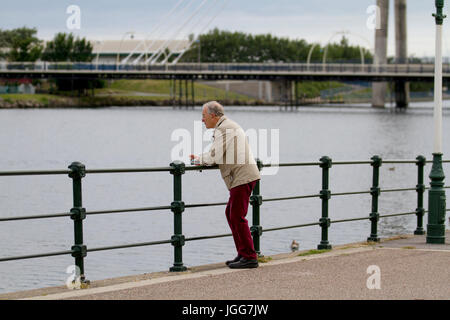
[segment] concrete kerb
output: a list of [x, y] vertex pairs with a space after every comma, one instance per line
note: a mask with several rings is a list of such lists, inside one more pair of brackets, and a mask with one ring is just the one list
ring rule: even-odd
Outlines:
[[[134, 288], [146, 286], [159, 283], [166, 283], [174, 281], [199, 278], [236, 272], [245, 272], [249, 269], [230, 269], [220, 262], [219, 266], [215, 265], [208, 265], [191, 268], [187, 271], [174, 274], [169, 272], [159, 276], [153, 276], [150, 279], [111, 285], [101, 287], [78, 290], [73, 290], [59, 293], [42, 296], [37, 296], [25, 298], [27, 300], [54, 300], [72, 298], [82, 298], [83, 296]], [[271, 256], [272, 260], [260, 264], [260, 268], [281, 264], [303, 261], [314, 259], [323, 258], [346, 254], [345, 255], [375, 249], [369, 245], [363, 246], [355, 246], [310, 254], [305, 250], [305, 256], [297, 256], [302, 253], [297, 252], [296, 255], [288, 254], [282, 254], [278, 257]]]

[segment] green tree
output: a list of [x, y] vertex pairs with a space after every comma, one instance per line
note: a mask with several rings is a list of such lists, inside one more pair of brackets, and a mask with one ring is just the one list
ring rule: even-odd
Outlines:
[[22, 27], [16, 29], [0, 31], [0, 48], [3, 48], [1, 55], [10, 61], [27, 62], [33, 62], [39, 59], [41, 55], [43, 47], [42, 46], [42, 41], [36, 37], [37, 31], [35, 28]]
[[[184, 62], [194, 62], [198, 61], [198, 50], [200, 45], [202, 62], [246, 62], [250, 63], [255, 62], [265, 63], [276, 62], [285, 62], [289, 63], [300, 62], [306, 62], [310, 50], [313, 46], [302, 39], [296, 39], [280, 38], [270, 34], [254, 35], [239, 32], [221, 31], [216, 28], [208, 33], [199, 36], [200, 43], [194, 42], [193, 46], [188, 50], [181, 60]], [[350, 61], [360, 61], [360, 46], [350, 46], [347, 38], [343, 37], [339, 43], [335, 43], [328, 45], [327, 61], [339, 62]], [[321, 62], [325, 49], [318, 44], [312, 53], [311, 62]], [[366, 62], [372, 59], [371, 53], [364, 49], [363, 52]]]
[[[75, 38], [73, 34], [59, 33], [54, 36], [53, 40], [48, 42], [42, 56], [42, 60], [54, 62], [90, 62], [93, 58], [92, 52], [93, 48], [89, 41], [84, 38]], [[58, 91], [70, 91], [77, 90], [79, 94], [87, 94], [91, 89], [104, 87], [104, 82], [100, 80], [78, 79], [66, 79], [62, 78], [54, 80]]]
[[42, 59], [46, 61], [61, 62], [65, 62], [69, 61], [74, 62], [89, 62], [93, 59], [92, 51], [93, 47], [85, 38], [81, 39], [79, 38], [75, 39], [72, 33], [68, 34], [64, 33], [59, 33], [55, 35], [53, 40], [48, 42], [44, 51], [42, 55]]
[[328, 62], [343, 63], [347, 62], [356, 63], [361, 63], [361, 51], [364, 58], [365, 63], [371, 62], [373, 58], [372, 54], [366, 49], [359, 46], [353, 46], [349, 45], [348, 39], [343, 35], [339, 43], [332, 43], [328, 45], [328, 52], [326, 61]]
[[93, 57], [92, 53], [93, 47], [91, 43], [84, 38], [83, 39], [79, 39], [75, 40], [71, 58], [73, 62], [74, 61], [79, 61], [83, 62], [92, 61]]
[[6, 58], [7, 56], [7, 52], [9, 45], [9, 35], [8, 31], [4, 31], [0, 29], [0, 59]]

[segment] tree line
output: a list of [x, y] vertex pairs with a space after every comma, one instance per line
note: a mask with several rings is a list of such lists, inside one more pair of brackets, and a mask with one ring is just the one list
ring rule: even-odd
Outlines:
[[66, 61], [88, 62], [92, 60], [92, 52], [93, 48], [91, 43], [84, 38], [75, 38], [73, 34], [57, 33], [52, 40], [45, 45], [43, 40], [38, 39], [37, 34], [37, 28], [32, 28], [24, 27], [10, 30], [0, 30], [0, 58], [13, 62], [34, 62], [38, 60], [59, 62]]
[[347, 38], [344, 35], [339, 42], [330, 44], [323, 46], [319, 44], [309, 43], [304, 39], [296, 40], [274, 36], [270, 34], [253, 35], [241, 32], [233, 32], [221, 30], [216, 28], [205, 34], [200, 35], [198, 41], [194, 42], [192, 46], [179, 61], [186, 62], [217, 62], [240, 63], [279, 63], [283, 62], [287, 63], [306, 62], [311, 49], [313, 48], [310, 59], [311, 62], [322, 62], [323, 54], [327, 51], [327, 62], [353, 62], [357, 63], [361, 61], [361, 50], [365, 61], [369, 63], [373, 60], [373, 56], [370, 51], [363, 47], [350, 45]]
[[[57, 33], [52, 40], [47, 42], [45, 46], [43, 41], [37, 38], [37, 30], [34, 28], [23, 27], [10, 30], [0, 30], [0, 58], [13, 62], [34, 62], [38, 60], [57, 62], [90, 62], [92, 59], [92, 44], [84, 38], [75, 38], [74, 34]], [[104, 86], [103, 81], [82, 79], [56, 79], [51, 81], [55, 84], [58, 91], [78, 91], [79, 94], [86, 94], [89, 89], [99, 88]]]
[[[311, 62], [321, 62], [325, 51], [327, 51], [327, 62], [361, 62], [361, 50], [366, 63], [370, 63], [373, 58], [372, 54], [366, 49], [359, 46], [350, 45], [348, 40], [344, 35], [338, 43], [331, 43], [326, 46], [310, 43], [302, 39], [296, 40], [266, 34], [254, 35], [241, 32], [233, 32], [216, 29], [199, 36], [199, 41], [194, 42], [190, 49], [181, 57], [180, 62], [212, 62], [257, 63], [283, 62], [287, 63], [306, 62], [311, 49], [314, 45], [314, 49], [311, 53]], [[92, 44], [84, 38], [75, 38], [74, 34], [57, 33], [52, 40], [47, 42], [45, 46], [43, 41], [37, 38], [37, 29], [23, 27], [11, 30], [0, 30], [0, 57], [9, 61], [22, 62], [28, 61], [33, 62], [38, 60], [53, 61], [90, 62], [94, 58]]]

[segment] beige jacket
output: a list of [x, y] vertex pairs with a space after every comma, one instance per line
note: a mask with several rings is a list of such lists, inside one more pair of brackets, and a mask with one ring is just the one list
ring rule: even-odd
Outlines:
[[213, 143], [209, 152], [203, 153], [200, 157], [200, 163], [203, 165], [213, 165], [217, 164], [220, 170], [223, 179], [228, 189], [260, 179], [260, 174], [243, 129], [236, 123], [225, 116], [221, 116], [214, 129], [213, 138]]

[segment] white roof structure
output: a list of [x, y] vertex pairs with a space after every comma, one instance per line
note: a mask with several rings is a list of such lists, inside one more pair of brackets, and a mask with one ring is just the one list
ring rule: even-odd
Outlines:
[[[138, 46], [143, 40], [139, 39], [135, 39], [131, 40], [127, 39], [128, 40], [89, 40], [93, 47], [93, 54], [107, 55], [108, 54], [119, 54], [121, 55], [128, 54], [134, 51], [134, 53], [138, 54], [145, 53], [145, 47], [150, 46], [147, 50], [147, 53], [153, 53], [159, 49], [167, 40], [145, 40], [145, 46], [141, 46], [136, 50], [135, 50]], [[171, 52], [175, 53], [179, 53], [186, 49], [189, 44], [189, 40], [173, 40], [168, 42], [168, 48]]]

